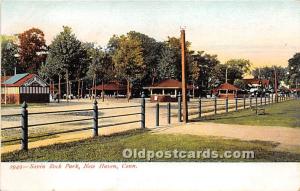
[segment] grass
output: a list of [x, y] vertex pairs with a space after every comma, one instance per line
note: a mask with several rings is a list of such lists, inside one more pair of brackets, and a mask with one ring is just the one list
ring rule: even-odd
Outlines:
[[266, 114], [264, 115], [256, 115], [255, 111], [250, 110], [252, 109], [240, 110], [237, 112], [231, 112], [226, 114], [222, 114], [214, 116], [205, 117], [205, 120], [218, 123], [231, 124], [251, 125], [260, 126], [279, 126], [300, 128], [300, 100], [291, 100], [289, 101], [283, 102], [271, 105], [267, 105], [265, 108]]
[[61, 144], [57, 144], [39, 148], [31, 149], [27, 152], [23, 151], [18, 151], [2, 154], [1, 159], [6, 162], [17, 161], [40, 161], [44, 162], [51, 161], [59, 162], [68, 161], [78, 161], [78, 162], [93, 161], [148, 161], [144, 159], [126, 159], [122, 157], [123, 150], [127, 148], [140, 150], [144, 149], [157, 151], [162, 150], [181, 150], [188, 151], [205, 150], [209, 149], [218, 151], [220, 154], [227, 150], [233, 151], [236, 150], [250, 150], [255, 152], [255, 159], [183, 159], [178, 159], [174, 158], [166, 159], [154, 159], [150, 161], [167, 161], [171, 162], [188, 161], [230, 161], [228, 162], [238, 161], [300, 161], [300, 154], [287, 152], [275, 151], [275, 149], [279, 143], [256, 141], [243, 141], [232, 139], [223, 139], [212, 137], [206, 137], [190, 135], [178, 135], [154, 134], [145, 130], [135, 130], [130, 132], [116, 134], [111, 136], [99, 137], [91, 139], [87, 139], [75, 142]]

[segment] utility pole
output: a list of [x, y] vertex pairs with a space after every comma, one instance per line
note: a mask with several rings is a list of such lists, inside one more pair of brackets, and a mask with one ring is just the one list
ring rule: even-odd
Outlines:
[[188, 122], [188, 116], [187, 99], [187, 95], [186, 88], [187, 90], [186, 77], [186, 63], [185, 46], [185, 30], [183, 29], [181, 29], [181, 55], [182, 59], [181, 64], [182, 62], [182, 100], [183, 118], [183, 122], [186, 123]]
[[274, 66], [274, 79], [275, 77], [274, 81], [275, 80], [274, 84], [275, 88], [274, 86], [275, 94], [275, 102], [277, 103], [278, 102], [278, 98], [277, 85], [277, 78], [276, 69]]
[[226, 67], [226, 72], [225, 76], [226, 74], [226, 78], [225, 82], [227, 83], [228, 79], [227, 74], [228, 76], [228, 67]]

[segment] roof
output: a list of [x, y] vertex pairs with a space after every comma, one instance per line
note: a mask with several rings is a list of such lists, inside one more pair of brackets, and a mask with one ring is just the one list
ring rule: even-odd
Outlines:
[[0, 80], [1, 85], [3, 81], [4, 82], [10, 78], [12, 77], [10, 76], [1, 76], [1, 82]]
[[[181, 89], [182, 87], [182, 83], [180, 81], [173, 79], [166, 79], [168, 80], [164, 80], [149, 87], [144, 87], [144, 89], [169, 89], [167, 88], [172, 89]], [[192, 86], [190, 85], [188, 85], [187, 89], [192, 89]]]
[[243, 79], [245, 83], [246, 82], [248, 84], [259, 84], [261, 80], [261, 82], [264, 86], [265, 85], [269, 85], [269, 82], [271, 82], [267, 79]]
[[28, 75], [28, 73], [25, 73], [21, 74], [17, 74], [13, 76], [4, 82], [4, 84], [8, 85], [9, 84], [13, 84], [17, 82], [23, 78]]
[[215, 89], [220, 90], [238, 90], [240, 89], [235, 86], [229, 83], [225, 83], [221, 84], [218, 88]]
[[43, 81], [40, 77], [34, 74], [25, 73], [23, 74], [17, 74], [14, 76], [13, 76], [5, 81], [5, 82], [0, 85], [4, 86], [5, 85], [7, 87], [19, 87], [23, 85], [28, 81], [33, 78], [36, 77], [41, 81], [46, 84], [47, 84], [47, 83]]
[[[107, 84], [104, 84], [102, 87], [102, 84], [101, 84], [97, 86], [96, 85], [96, 90], [101, 90], [101, 92], [104, 88], [104, 91], [117, 91], [126, 90], [126, 86], [116, 82], [111, 82]], [[93, 87], [92, 89], [94, 89]]]

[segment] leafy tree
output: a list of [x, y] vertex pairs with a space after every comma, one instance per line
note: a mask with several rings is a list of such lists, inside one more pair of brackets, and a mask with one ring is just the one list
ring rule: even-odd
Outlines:
[[276, 71], [277, 79], [277, 83], [278, 85], [280, 81], [286, 81], [287, 79], [287, 69], [283, 67], [279, 66], [275, 66], [267, 67], [268, 66], [264, 67], [256, 68], [252, 71], [252, 76], [253, 74], [254, 78], [261, 79], [267, 79], [270, 81], [270, 85], [273, 87], [274, 87], [275, 79], [275, 69]]
[[118, 42], [118, 46], [114, 53], [112, 57], [117, 77], [122, 78], [120, 79], [125, 79], [127, 83], [127, 98], [129, 102], [129, 100], [131, 96], [131, 89], [132, 83], [143, 78], [145, 74], [145, 68], [146, 68], [143, 57], [143, 50], [141, 45], [141, 41], [129, 35], [125, 36], [123, 35], [119, 37]]
[[225, 63], [225, 64], [229, 66], [229, 68], [235, 68], [240, 70], [243, 74], [243, 75], [248, 73], [249, 75], [251, 71], [251, 65], [252, 65], [250, 61], [245, 59], [231, 59], [229, 60]]
[[218, 85], [226, 82], [226, 69], [227, 71], [227, 82], [233, 84], [234, 84], [234, 81], [239, 79], [243, 79], [244, 74], [249, 73], [250, 71], [251, 64], [249, 60], [239, 59], [231, 59], [224, 64], [220, 64], [215, 66], [213, 74], [213, 80], [215, 85]]
[[160, 57], [159, 63], [157, 67], [158, 73], [158, 79], [162, 80], [167, 79], [177, 79], [178, 74], [179, 72], [177, 67], [175, 63], [176, 63], [177, 59], [176, 54], [170, 47], [166, 47], [166, 45], [162, 50], [161, 55], [161, 59]]
[[208, 54], [203, 51], [199, 51], [195, 52], [190, 51], [190, 55], [188, 58], [193, 61], [190, 62], [193, 63], [189, 72], [190, 76], [190, 80], [196, 84], [200, 87], [200, 92], [201, 94], [205, 94], [205, 90], [207, 90], [210, 88], [214, 87], [214, 85], [218, 82], [217, 73], [217, 69], [220, 64], [219, 60], [217, 59], [217, 55], [212, 55]]
[[[176, 77], [175, 75], [175, 79], [181, 80], [181, 45], [180, 38], [172, 37], [168, 37], [168, 40], [164, 42], [164, 46], [168, 48], [169, 50], [166, 51], [171, 51], [174, 53], [170, 54], [162, 54], [162, 58], [160, 59], [164, 59], [163, 56], [167, 55], [167, 56], [171, 55], [172, 58], [164, 58], [167, 60], [173, 60], [173, 62], [169, 64], [172, 65], [174, 65], [176, 69], [175, 71]], [[186, 58], [189, 58], [189, 48], [191, 44], [191, 43], [187, 41], [186, 44]], [[188, 59], [186, 60], [188, 61]], [[188, 66], [188, 62], [187, 63]]]
[[289, 77], [288, 75], [289, 81], [290, 83], [295, 84], [300, 82], [300, 52], [298, 53], [296, 53], [293, 57], [288, 60], [288, 67]]
[[3, 71], [7, 74], [5, 75], [13, 75], [14, 73], [14, 69], [19, 63], [19, 61], [17, 57], [18, 51], [18, 47], [14, 42], [12, 39], [3, 39], [1, 42], [1, 71]]
[[145, 75], [143, 79], [143, 83], [150, 84], [148, 83], [154, 84], [154, 82], [158, 75], [158, 73], [157, 69], [160, 56], [160, 54], [163, 44], [158, 42], [153, 38], [150, 37], [144, 34], [134, 31], [130, 31], [127, 35], [134, 39], [136, 39], [141, 42], [143, 60], [146, 67], [145, 69], [146, 71]]
[[[58, 34], [54, 39], [50, 45], [49, 55], [48, 55], [46, 64], [53, 69], [55, 73], [59, 76], [64, 76], [66, 81], [67, 87], [66, 86], [67, 98], [71, 91], [70, 88], [70, 79], [74, 79], [78, 74], [76, 71], [84, 68], [83, 63], [86, 63], [82, 60], [86, 59], [87, 54], [85, 52], [82, 47], [82, 43], [76, 38], [75, 34], [73, 34], [71, 28], [63, 25], [63, 31]], [[59, 85], [60, 88], [60, 82]]]
[[[97, 47], [95, 48], [90, 49], [89, 54], [89, 55], [91, 59], [90, 64], [88, 68], [87, 74], [88, 78], [93, 80], [93, 87], [96, 87], [96, 82], [97, 76], [99, 76], [103, 85], [105, 80], [106, 81], [111, 80], [114, 75], [113, 67], [111, 57], [108, 53], [102, 50], [101, 47]], [[104, 94], [102, 94], [102, 98], [104, 101]], [[94, 93], [96, 96], [96, 89], [94, 88], [95, 93]]]
[[38, 70], [40, 66], [44, 61], [45, 63], [46, 57], [47, 47], [45, 42], [44, 35], [43, 31], [37, 28], [32, 28], [18, 35], [20, 45], [19, 46], [20, 66], [19, 68], [23, 71], [21, 72], [37, 73]]

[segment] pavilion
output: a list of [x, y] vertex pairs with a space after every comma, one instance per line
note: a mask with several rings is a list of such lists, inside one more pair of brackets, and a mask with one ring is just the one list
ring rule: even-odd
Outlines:
[[[151, 101], [166, 102], [178, 101], [177, 100], [177, 96], [179, 92], [180, 92], [182, 87], [182, 83], [180, 81], [173, 79], [167, 79], [148, 87], [143, 87], [143, 89], [151, 91], [150, 92]], [[188, 93], [188, 95], [191, 95], [191, 90], [193, 90], [193, 86], [191, 85], [187, 85]], [[194, 87], [194, 89], [198, 89], [198, 87]]]
[[237, 93], [239, 89], [235, 86], [229, 83], [225, 83], [221, 84], [218, 88], [213, 89], [213, 93], [217, 95], [219, 98], [223, 98], [234, 99], [236, 96], [237, 98]]

